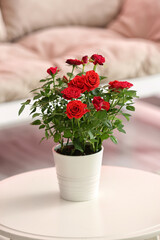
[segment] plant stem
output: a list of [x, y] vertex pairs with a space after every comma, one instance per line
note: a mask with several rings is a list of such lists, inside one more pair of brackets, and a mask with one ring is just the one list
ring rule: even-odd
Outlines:
[[83, 63], [82, 74], [84, 74], [85, 63], [84, 65]]
[[55, 78], [55, 75], [52, 74], [53, 83], [54, 91], [55, 93], [55, 80], [54, 82]]
[[93, 70], [96, 71], [96, 69], [97, 65], [94, 65]]
[[71, 79], [72, 75], [73, 77], [74, 68], [75, 70], [75, 65], [73, 65], [71, 74], [69, 78], [69, 83]]
[[69, 138], [68, 137], [66, 145], [68, 146], [69, 142]]

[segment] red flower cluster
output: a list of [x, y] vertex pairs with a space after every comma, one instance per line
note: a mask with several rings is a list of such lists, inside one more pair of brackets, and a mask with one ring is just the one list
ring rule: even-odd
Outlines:
[[[71, 65], [78, 66], [76, 65], [87, 64], [88, 62], [88, 56], [86, 55], [82, 57], [82, 60], [74, 59], [67, 59], [66, 63], [70, 64]], [[103, 65], [104, 61], [105, 63], [105, 59], [102, 55], [94, 54], [93, 54], [89, 60], [91, 62], [95, 65], [97, 64], [102, 65]]]
[[59, 72], [59, 71], [56, 66], [55, 68], [51, 67], [49, 67], [51, 68], [47, 69], [47, 73], [51, 75], [53, 75]]
[[104, 61], [105, 63], [105, 59], [102, 55], [94, 54], [93, 54], [90, 59], [90, 62], [93, 62], [94, 65], [99, 64], [99, 65], [103, 65]]
[[107, 112], [110, 108], [110, 103], [105, 101], [99, 96], [95, 96], [93, 99], [92, 104], [93, 102], [94, 108], [98, 111], [102, 110], [100, 109], [105, 109]]
[[75, 118], [78, 119], [82, 117], [85, 113], [89, 112], [88, 108], [87, 110], [87, 105], [78, 100], [73, 100], [75, 101], [70, 101], [67, 105], [66, 113], [69, 119]]
[[118, 81], [116, 80], [114, 81], [109, 82], [109, 86], [110, 84], [109, 89], [122, 89], [127, 88], [128, 89], [134, 85], [126, 81]]
[[73, 86], [79, 88], [81, 91], [81, 93], [85, 92], [86, 90], [89, 91], [93, 90], [99, 86], [100, 82], [99, 75], [93, 70], [86, 72], [86, 75], [78, 76], [78, 75], [69, 82], [71, 83], [68, 83], [68, 86]]
[[70, 86], [70, 87], [65, 88], [63, 91], [60, 92], [62, 93], [64, 98], [68, 100], [71, 100], [72, 98], [76, 98], [80, 97], [81, 93], [81, 90], [78, 88]]
[[94, 71], [93, 70], [91, 71], [86, 72], [86, 75], [78, 76], [80, 75], [75, 76], [68, 84], [68, 86], [72, 86], [80, 89], [81, 91], [81, 93], [83, 93], [87, 90], [88, 91], [90, 91], [98, 87], [100, 83], [99, 75]]
[[[71, 100], [72, 98], [76, 98], [80, 97], [81, 93], [83, 93], [86, 91], [90, 91], [98, 87], [100, 83], [99, 75], [94, 71], [93, 70], [91, 71], [86, 72], [86, 75], [78, 76], [80, 75], [75, 76], [68, 84], [68, 87], [66, 88], [62, 91], [60, 92], [62, 93], [64, 98], [68, 100]], [[82, 103], [81, 101], [75, 100], [70, 102], [67, 105], [67, 109], [66, 113], [69, 118], [73, 118], [73, 117], [77, 118], [81, 118], [85, 113], [89, 111], [90, 110], [84, 109], [88, 106], [87, 105]], [[105, 108], [107, 107], [103, 104], [102, 104], [101, 108]], [[73, 102], [74, 104], [74, 105], [72, 104]], [[103, 102], [104, 104], [104, 99]], [[77, 112], [77, 116], [76, 114]]]

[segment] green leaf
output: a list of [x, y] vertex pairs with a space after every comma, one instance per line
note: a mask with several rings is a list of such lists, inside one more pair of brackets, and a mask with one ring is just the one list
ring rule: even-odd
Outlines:
[[25, 104], [23, 104], [19, 110], [18, 115], [20, 115], [23, 111], [25, 107]]
[[83, 72], [81, 72], [76, 75], [81, 76], [83, 75]]
[[122, 122], [122, 120], [117, 118], [115, 122], [113, 123], [117, 126], [120, 125]]
[[126, 109], [130, 111], [135, 111], [135, 107], [133, 106], [127, 106]]
[[107, 78], [106, 76], [99, 76], [100, 80], [100, 81]]
[[99, 111], [95, 113], [96, 118], [99, 118], [97, 119], [102, 120], [107, 117], [107, 112], [102, 110], [103, 111]]
[[68, 72], [67, 75], [68, 76], [71, 78], [74, 76], [73, 74]]
[[91, 93], [95, 96], [99, 95], [100, 93], [100, 92], [99, 88], [97, 88], [91, 91]]
[[41, 79], [40, 82], [44, 82], [48, 80], [46, 79]]
[[32, 122], [31, 125], [40, 125], [41, 123], [41, 121], [40, 120], [36, 120]]
[[41, 90], [40, 92], [42, 96], [45, 96], [45, 93]]
[[128, 122], [129, 120], [129, 118], [131, 115], [127, 113], [122, 113], [122, 114], [127, 120]]
[[83, 152], [82, 144], [81, 143], [79, 139], [78, 138], [74, 138], [73, 140], [73, 144], [75, 148], [76, 149], [82, 152]]
[[28, 100], [25, 100], [27, 101], [22, 104], [27, 105], [31, 102], [31, 101], [29, 98]]
[[60, 140], [61, 136], [61, 134], [56, 132], [54, 135], [54, 141], [57, 142]]
[[40, 113], [37, 113], [33, 114], [32, 118], [34, 118], [40, 115]]
[[34, 108], [33, 109], [30, 113], [30, 115], [36, 111], [36, 107]]
[[126, 94], [133, 97], [136, 97], [136, 93], [138, 93], [134, 90], [127, 90], [127, 93]]
[[30, 91], [30, 93], [31, 93], [41, 88], [39, 87], [40, 88], [36, 88]]
[[41, 94], [37, 94], [36, 97], [35, 95], [33, 99], [35, 100], [41, 97]]
[[57, 78], [56, 81], [58, 81], [58, 82], [63, 80], [60, 79], [62, 78]]
[[109, 138], [109, 137], [108, 133], [104, 133], [101, 135], [101, 139], [102, 141]]
[[79, 132], [77, 131], [74, 132], [74, 137], [77, 138], [79, 137]]
[[119, 132], [125, 133], [126, 135], [126, 131], [122, 128], [117, 128]]
[[41, 125], [40, 124], [39, 129], [45, 128], [45, 127], [44, 123], [43, 125]]
[[68, 138], [72, 137], [72, 134], [69, 129], [65, 129], [64, 132], [63, 138], [64, 136], [64, 138]]
[[94, 137], [93, 133], [89, 130], [88, 132], [90, 139], [94, 139]]
[[110, 138], [113, 143], [117, 144], [118, 142], [115, 136], [111, 135]]
[[50, 90], [49, 88], [45, 88], [45, 93], [48, 94]]
[[110, 121], [108, 120], [107, 120], [104, 122], [106, 126], [110, 129], [112, 129], [113, 126], [112, 125]]
[[45, 138], [44, 136], [40, 141], [40, 144]]

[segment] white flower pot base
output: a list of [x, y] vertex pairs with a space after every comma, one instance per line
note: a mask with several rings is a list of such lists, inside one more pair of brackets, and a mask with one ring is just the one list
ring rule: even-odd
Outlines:
[[66, 200], [71, 201], [88, 201], [94, 199], [98, 196], [99, 183], [100, 179], [100, 175], [102, 160], [103, 152], [103, 148], [98, 152], [97, 153], [84, 156], [73, 156], [63, 155], [56, 152], [56, 149], [60, 146], [57, 146], [57, 147], [53, 149], [53, 153], [56, 169], [59, 186], [60, 192], [61, 197]]

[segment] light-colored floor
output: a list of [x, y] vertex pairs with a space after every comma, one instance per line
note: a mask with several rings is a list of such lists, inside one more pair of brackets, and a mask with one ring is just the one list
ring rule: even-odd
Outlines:
[[[118, 145], [113, 144], [110, 140], [104, 142], [105, 151], [104, 152], [103, 165], [112, 165], [128, 167], [145, 170], [145, 171], [160, 172], [160, 107], [144, 103], [137, 102], [136, 113], [134, 113], [131, 122], [125, 122], [125, 127], [127, 134], [120, 133], [116, 133], [119, 143]], [[50, 167], [54, 165], [51, 149], [55, 143], [51, 140], [45, 141], [40, 144], [38, 143], [43, 135], [43, 131], [39, 131], [37, 127], [26, 124], [25, 125], [21, 125], [10, 128], [0, 129], [0, 179], [3, 179], [13, 175], [32, 170], [41, 168]]]

